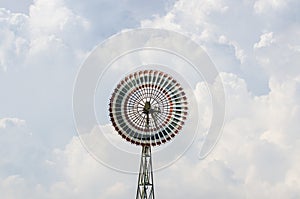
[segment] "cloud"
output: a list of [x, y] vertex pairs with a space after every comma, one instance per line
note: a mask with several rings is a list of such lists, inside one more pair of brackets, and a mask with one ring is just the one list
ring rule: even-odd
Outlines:
[[153, 20], [145, 20], [141, 22], [141, 27], [151, 27], [166, 28], [184, 33], [200, 44], [208, 53], [214, 62], [218, 69], [222, 71], [238, 73], [243, 75], [243, 77], [253, 75], [258, 76], [253, 71], [249, 71], [248, 67], [241, 67], [244, 65], [248, 65], [251, 59], [252, 53], [249, 48], [249, 45], [253, 45], [252, 41], [255, 41], [258, 30], [260, 28], [259, 21], [256, 17], [249, 16], [248, 13], [252, 13], [252, 8], [245, 3], [239, 2], [238, 4], [223, 0], [213, 1], [190, 2], [188, 5], [185, 1], [177, 1], [172, 10], [164, 16], [160, 16]]
[[[0, 35], [2, 39], [1, 41], [0, 54], [0, 70], [6, 71], [10, 67], [15, 67], [14, 64], [18, 65], [24, 57], [28, 42], [26, 38], [28, 17], [26, 15], [18, 13], [12, 13], [4, 8], [0, 8], [0, 25], [1, 23]], [[11, 58], [14, 57], [14, 59]]]
[[[179, 161], [162, 171], [155, 173], [156, 197], [167, 197], [172, 192], [174, 198], [181, 198], [185, 196], [191, 198], [207, 197], [212, 198], [222, 198], [226, 196], [233, 198], [267, 198], [271, 197], [270, 193], [276, 193], [276, 198], [280, 198], [286, 195], [289, 199], [300, 195], [297, 183], [299, 178], [299, 157], [299, 138], [295, 124], [300, 118], [298, 102], [300, 85], [299, 78], [293, 79], [279, 83], [275, 78], [270, 83], [270, 91], [267, 95], [256, 96], [249, 92], [246, 82], [236, 75], [228, 73], [221, 74], [227, 95], [227, 119], [222, 138], [211, 155], [201, 161], [193, 154], [199, 150], [196, 144]], [[7, 190], [15, 190], [13, 198], [20, 198], [19, 192], [23, 192], [32, 197], [39, 194], [36, 198], [78, 198], [82, 197], [101, 198], [120, 198], [134, 195], [137, 176], [125, 175], [105, 168], [91, 157], [84, 149], [76, 135], [64, 148], [53, 150], [52, 155], [47, 157], [43, 169], [48, 171], [53, 177], [41, 184], [37, 181], [31, 182], [20, 176], [12, 175], [2, 179], [2, 193], [8, 194]], [[198, 95], [205, 89], [205, 85], [199, 84], [196, 91]], [[122, 193], [116, 193], [114, 189], [121, 189]], [[17, 183], [19, 187], [13, 187]]]
[[[293, 18], [298, 15], [293, 11], [295, 2], [289, 5], [284, 2], [259, 1], [253, 4], [245, 2], [239, 4], [226, 1], [219, 1], [219, 6], [203, 14], [197, 5], [205, 7], [208, 3], [204, 1], [198, 4], [189, 2], [194, 9], [189, 9], [185, 1], [178, 1], [171, 11], [164, 16], [160, 16], [153, 20], [142, 21], [141, 26], [167, 28], [172, 30], [184, 32], [203, 46], [219, 69], [228, 73], [222, 73], [222, 79], [226, 89], [227, 116], [222, 137], [211, 155], [197, 164], [188, 154], [162, 174], [157, 173], [156, 178], [160, 178], [158, 192], [164, 197], [168, 197], [170, 192], [177, 190], [175, 194], [179, 198], [185, 197], [194, 198], [204, 197], [209, 198], [260, 198], [292, 198], [299, 197], [298, 185], [298, 171], [295, 166], [299, 164], [299, 160], [296, 156], [298, 150], [299, 137], [295, 133], [296, 122], [299, 118], [298, 108], [299, 88], [299, 73], [297, 65], [299, 56], [297, 48], [299, 42], [297, 34], [299, 25], [294, 23]], [[256, 93], [261, 87], [265, 87], [264, 91]], [[283, 17], [286, 22], [281, 22]], [[202, 92], [195, 91], [198, 95]], [[231, 61], [235, 59], [241, 62]]]
[[107, 189], [101, 197], [102, 198], [108, 198], [106, 199], [113, 198], [120, 198], [124, 197], [125, 193], [126, 193], [125, 191], [127, 186], [123, 183], [118, 182], [116, 183], [112, 186]]
[[[292, 179], [299, 178], [298, 169], [294, 166], [299, 164], [299, 158], [296, 157], [300, 149], [299, 144], [299, 135], [294, 135], [295, 131], [289, 129], [293, 126], [296, 127], [296, 123], [291, 121], [299, 120], [299, 106], [296, 100], [299, 93], [296, 89], [300, 88], [300, 84], [298, 79], [292, 79], [286, 82], [283, 82], [276, 86], [271, 81], [270, 86], [271, 91], [267, 95], [261, 96], [254, 96], [250, 93], [244, 80], [233, 74], [222, 73], [222, 77], [227, 95], [227, 119], [224, 127], [224, 131], [220, 140], [212, 154], [205, 159], [195, 163], [191, 157], [187, 155], [169, 168], [162, 172], [155, 175], [159, 185], [157, 189], [161, 197], [167, 197], [170, 192], [175, 191], [175, 198], [181, 198], [184, 196], [191, 198], [205, 197], [210, 198], [224, 198], [224, 196], [231, 198], [269, 198], [271, 197], [280, 198], [284, 197], [291, 198], [299, 197], [300, 193], [298, 188], [299, 184], [295, 183], [291, 183]], [[295, 110], [294, 114], [287, 114], [288, 110]], [[287, 101], [288, 98], [293, 100]]]
[[[167, 169], [155, 173], [156, 197], [168, 198], [172, 192], [174, 198], [271, 198], [299, 198], [300, 171], [298, 122], [300, 118], [299, 103], [300, 99], [299, 42], [299, 1], [245, 1], [235, 2], [223, 0], [211, 1], [178, 1], [169, 9], [165, 9], [165, 4], [144, 6], [128, 5], [125, 1], [117, 5], [107, 1], [74, 2], [58, 0], [52, 1], [36, 0], [29, 10], [28, 14], [13, 13], [7, 9], [0, 9], [0, 34], [1, 38], [0, 57], [0, 88], [2, 96], [0, 106], [1, 111], [0, 128], [1, 159], [0, 164], [0, 192], [2, 197], [15, 199], [22, 198], [115, 198], [134, 197], [135, 193], [137, 176], [120, 174], [104, 167], [92, 158], [84, 149], [75, 133], [72, 120], [71, 93], [77, 67], [91, 48], [101, 40], [122, 29], [139, 26], [167, 28], [185, 33], [205, 48], [220, 71], [226, 89], [227, 103], [227, 116], [223, 134], [213, 153], [204, 160], [199, 160], [197, 155], [200, 149], [201, 140], [191, 147], [184, 157]], [[195, 92], [199, 98], [198, 102], [204, 105], [210, 100], [201, 98], [204, 94], [204, 84], [198, 83]], [[210, 110], [208, 105], [204, 110], [206, 117], [210, 117]], [[204, 127], [210, 122], [203, 118], [201, 123]]]
[[104, 167], [91, 156], [84, 148], [80, 142], [78, 137], [74, 137], [63, 149], [55, 149], [52, 151], [52, 155], [47, 156], [42, 168], [39, 168], [48, 173], [40, 174], [48, 180], [41, 180], [41, 176], [34, 176], [34, 178], [23, 177], [20, 175], [10, 175], [0, 179], [0, 191], [1, 195], [16, 199], [26, 196], [36, 199], [40, 198], [51, 199], [59, 199], [63, 198], [67, 199], [92, 198], [121, 198], [127, 195], [135, 195], [130, 193], [130, 192], [135, 189], [136, 176], [121, 174]]
[[[300, 119], [300, 111], [298, 103], [300, 83], [298, 78], [291, 79], [280, 82], [276, 79], [272, 78], [269, 83], [270, 91], [267, 95], [255, 96], [249, 91], [245, 80], [232, 73], [221, 73], [227, 96], [227, 117], [222, 137], [213, 152], [205, 160], [198, 160], [194, 153], [200, 150], [197, 141], [182, 158], [167, 168], [154, 174], [157, 197], [169, 197], [171, 192], [173, 198], [180, 198], [184, 197], [195, 198], [203, 197], [212, 198], [224, 198], [224, 196], [232, 198], [265, 198], [274, 197], [273, 193], [277, 193], [275, 198], [281, 198], [285, 196], [289, 198], [298, 197], [300, 193], [298, 188], [299, 168], [295, 165], [299, 165], [299, 159], [297, 155], [300, 150], [298, 146], [300, 138], [297, 132], [296, 122]], [[89, 167], [90, 171], [85, 171], [84, 175], [76, 174], [76, 178], [83, 180], [77, 183], [83, 186], [86, 182], [90, 186], [95, 183], [91, 173], [97, 173], [93, 168], [94, 163], [86, 160], [87, 165], [79, 163], [87, 157], [89, 160], [88, 154], [78, 153], [81, 145], [75, 137], [70, 144], [62, 151], [68, 161], [72, 159], [72, 168], [64, 166], [70, 172], [70, 176], [74, 176], [74, 172]], [[120, 198], [134, 194], [136, 179], [135, 175], [121, 182], [113, 183], [109, 186], [105, 186], [103, 198], [107, 197]], [[198, 98], [206, 90], [205, 84], [198, 84], [196, 91]], [[117, 187], [124, 191], [124, 195], [115, 195], [112, 190]], [[199, 99], [203, 106], [207, 103], [205, 96]], [[120, 173], [111, 174], [115, 178], [122, 177]], [[113, 156], [109, 151], [102, 151]], [[129, 186], [125, 186], [124, 182], [129, 183]], [[120, 156], [119, 161], [124, 161]]]
[[[136, 4], [129, 4], [125, 2], [118, 8], [115, 3], [106, 2], [108, 7], [103, 7], [103, 2], [94, 1], [97, 5], [79, 2], [75, 3], [61, 0], [50, 1], [37, 0], [32, 3], [26, 14], [15, 13], [6, 8], [0, 8], [0, 86], [1, 94], [0, 105], [1, 112], [0, 129], [1, 158], [0, 165], [0, 196], [8, 198], [86, 198], [120, 197], [112, 191], [121, 186], [125, 194], [128, 185], [117, 181], [110, 176], [120, 176], [114, 172], [104, 168], [84, 150], [77, 137], [71, 139], [76, 133], [74, 128], [72, 110], [72, 97], [73, 84], [78, 67], [82, 62], [89, 51], [100, 41], [124, 28], [128, 28], [139, 25], [139, 18], [151, 16], [152, 12], [159, 13], [165, 12], [166, 7], [164, 2], [157, 4], [148, 3], [149, 6], [135, 8]], [[75, 8], [77, 4], [86, 6], [82, 10]], [[127, 11], [123, 10], [122, 5], [126, 5]], [[99, 19], [99, 13], [105, 14]], [[16, 115], [17, 118], [11, 118], [10, 115]], [[84, 159], [87, 164], [82, 164]]]
[[299, 68], [296, 66], [299, 61], [300, 57], [300, 53], [297, 49], [298, 42], [300, 44], [299, 35], [299, 26], [291, 26], [281, 31], [264, 33], [260, 37], [260, 41], [254, 44], [254, 56], [261, 68], [270, 76], [275, 76], [279, 79], [289, 79], [290, 77], [294, 77], [298, 76], [299, 72]]
[[28, 13], [28, 9], [31, 4], [32, 4], [33, 0], [25, 0], [21, 2], [20, 2], [17, 0], [12, 0], [10, 1], [1, 1], [0, 3], [0, 7], [3, 7], [8, 9], [12, 11], [18, 13], [16, 12], [21, 13]]
[[[18, 13], [12, 13], [4, 8], [0, 9], [1, 18], [0, 22], [2, 27], [0, 33], [3, 40], [3, 44], [0, 49], [0, 65], [3, 71], [12, 70], [20, 70], [25, 67], [33, 67], [37, 65], [46, 65], [38, 62], [43, 60], [48, 59], [48, 63], [52, 63], [52, 65], [58, 65], [64, 60], [70, 60], [80, 52], [78, 48], [78, 42], [80, 37], [84, 37], [84, 34], [89, 30], [89, 23], [83, 18], [76, 15], [64, 5], [63, 1], [58, 0], [49, 2], [41, 0], [37, 0], [30, 8], [29, 15]], [[53, 63], [53, 56], [59, 61]], [[77, 34], [73, 34], [72, 32], [77, 32]], [[73, 52], [76, 55], [72, 55]]]
[[37, 0], [34, 4], [30, 6], [30, 14], [29, 12], [31, 30], [34, 35], [45, 34], [51, 34], [49, 35], [55, 34], [66, 31], [67, 28], [70, 28], [70, 25], [75, 25], [75, 27], [78, 23], [84, 28], [88, 28], [88, 22], [79, 16], [75, 15], [65, 4], [63, 0], [55, 0], [50, 2], [43, 0]]
[[0, 130], [1, 128], [3, 129], [11, 127], [17, 127], [24, 126], [26, 124], [25, 120], [24, 120], [17, 118], [4, 118], [0, 119]]
[[[75, 14], [64, 2], [59, 0], [50, 2], [41, 0], [37, 0], [30, 7], [28, 14], [14, 13], [4, 8], [0, 10], [1, 15], [0, 20], [1, 27], [0, 32], [3, 44], [0, 45], [0, 88], [3, 96], [0, 100], [0, 108], [3, 116], [12, 115], [20, 116], [26, 120], [31, 128], [34, 138], [47, 145], [65, 145], [73, 135], [71, 98], [73, 82], [76, 75], [77, 69], [87, 52], [85, 48], [81, 47], [85, 37], [89, 31], [89, 22], [85, 19]], [[55, 137], [60, 131], [67, 132], [60, 134], [60, 140]], [[62, 121], [67, 121], [62, 125], [57, 125]]]
[[[90, 29], [90, 22], [86, 19], [74, 13], [66, 4], [64, 0], [55, 0], [50, 2], [43, 0], [37, 0], [34, 4], [30, 6], [29, 17], [29, 27], [31, 39], [31, 45], [32, 49], [30, 52], [40, 50], [39, 47], [43, 47], [41, 50], [48, 50], [44, 47], [51, 46], [51, 42], [54, 42], [54, 46], [58, 42], [66, 50], [58, 48], [56, 51], [77, 50], [81, 46], [83, 46], [82, 39], [84, 37], [86, 38], [88, 33]], [[31, 55], [36, 57], [46, 53], [43, 52], [37, 55]], [[46, 45], [46, 46], [39, 46], [40, 43]], [[49, 43], [45, 43], [48, 39]], [[50, 53], [54, 54], [55, 51]]]
[[273, 42], [274, 44], [273, 33], [274, 32], [270, 32], [268, 33], [264, 33], [264, 34], [260, 36], [260, 40], [259, 42], [254, 44], [254, 48], [261, 48], [271, 45]]
[[[270, 4], [278, 5], [278, 11], [266, 12], [263, 14], [256, 13], [254, 7], [255, 2], [244, 1], [238, 2], [227, 1], [227, 0], [192, 2], [188, 3], [183, 0], [175, 3], [174, 7], [165, 15], [158, 16], [154, 19], [141, 21], [141, 27], [153, 27], [164, 28], [182, 32], [200, 44], [207, 52], [219, 70], [226, 72], [237, 74], [241, 77], [246, 80], [250, 90], [256, 94], [266, 94], [268, 91], [268, 83], [267, 79], [274, 74], [280, 74], [285, 73], [281, 70], [289, 70], [291, 75], [297, 73], [297, 68], [295, 64], [300, 56], [291, 49], [296, 49], [299, 42], [298, 29], [300, 24], [295, 20], [300, 16], [294, 8], [299, 6], [299, 2], [294, 0], [288, 2], [278, 1], [255, 1], [258, 4], [265, 2], [266, 6]], [[262, 45], [268, 45], [263, 48], [258, 48]]]
[[244, 51], [239, 45], [236, 41], [231, 41], [227, 39], [224, 35], [221, 35], [219, 38], [219, 43], [222, 44], [227, 45], [233, 47], [234, 51], [235, 51], [235, 55], [236, 59], [238, 59], [239, 60], [241, 64], [243, 64], [246, 58], [245, 52]]
[[[30, 129], [26, 121], [21, 119], [15, 118], [2, 118], [0, 121], [0, 141], [1, 149], [0, 153], [1, 157], [0, 164], [0, 178], [3, 182], [5, 186], [12, 185], [11, 189], [15, 185], [15, 181], [22, 184], [26, 185], [28, 179], [36, 178], [38, 174], [43, 173], [42, 166], [40, 159], [42, 155], [43, 150], [43, 146], [37, 141], [35, 136]], [[7, 180], [12, 183], [6, 184]], [[14, 176], [10, 178], [10, 176]]]
[[265, 13], [271, 10], [278, 10], [284, 8], [287, 4], [288, 3], [287, 1], [279, 0], [257, 0], [256, 2], [255, 0], [254, 6], [253, 6], [256, 13]]

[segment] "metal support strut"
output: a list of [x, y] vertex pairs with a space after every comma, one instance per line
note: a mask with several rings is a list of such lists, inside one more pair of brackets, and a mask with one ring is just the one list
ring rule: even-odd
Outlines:
[[142, 152], [140, 165], [140, 169], [139, 173], [137, 190], [136, 199], [154, 199], [154, 191], [153, 176], [152, 165], [151, 150], [151, 146], [143, 146], [142, 148]]

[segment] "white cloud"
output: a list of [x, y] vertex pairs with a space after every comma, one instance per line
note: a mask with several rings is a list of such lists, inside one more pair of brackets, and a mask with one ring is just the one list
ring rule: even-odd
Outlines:
[[[130, 190], [134, 190], [135, 181], [131, 179], [134, 176], [126, 176], [102, 166], [86, 151], [80, 142], [78, 137], [74, 137], [66, 147], [62, 149], [54, 149], [52, 154], [39, 160], [40, 161], [45, 160], [45, 164], [41, 167], [41, 171], [33, 171], [34, 175], [29, 177], [23, 174], [21, 175], [16, 174], [6, 175], [0, 172], [0, 190], [1, 196], [10, 199], [20, 199], [25, 197], [29, 197], [33, 199], [59, 199], [102, 198], [121, 198], [125, 195], [131, 195], [127, 192]], [[38, 169], [31, 166], [31, 167], [25, 170], [28, 172], [28, 169]], [[22, 160], [28, 164], [28, 160]], [[22, 162], [16, 162], [21, 166]], [[47, 178], [47, 180], [42, 180], [42, 178]], [[22, 149], [28, 151], [28, 149], [24, 148]], [[26, 154], [18, 154], [23, 156]], [[37, 162], [37, 164], [41, 164], [41, 162]], [[0, 162], [2, 166], [4, 164]]]
[[227, 39], [226, 36], [222, 35], [219, 38], [219, 43], [222, 44], [227, 45], [233, 47], [234, 51], [235, 51], [235, 55], [236, 59], [238, 59], [239, 60], [241, 64], [243, 64], [246, 58], [245, 52], [244, 51], [239, 45], [236, 41], [232, 41]]
[[[300, 193], [298, 187], [299, 169], [296, 165], [300, 163], [297, 155], [300, 151], [299, 144], [300, 138], [297, 132], [297, 122], [300, 118], [300, 111], [298, 103], [300, 85], [299, 77], [281, 82], [273, 77], [270, 81], [270, 92], [262, 96], [255, 96], [248, 90], [246, 81], [234, 74], [224, 73], [220, 73], [225, 87], [227, 99], [227, 117], [223, 135], [212, 154], [205, 159], [200, 161], [195, 154], [199, 149], [197, 145], [193, 145], [191, 149], [180, 160], [164, 170], [155, 173], [156, 197], [169, 197], [171, 192], [173, 198], [180, 198], [184, 197], [195, 198], [203, 197], [210, 198], [224, 198], [224, 196], [231, 198], [256, 198], [261, 199], [273, 197], [280, 199], [285, 196], [289, 198], [299, 197]], [[122, 198], [126, 195], [128, 197], [135, 192], [136, 176], [129, 181], [118, 182], [107, 189], [105, 193], [110, 193], [116, 187], [120, 187], [124, 191], [124, 182], [131, 184], [122, 196], [111, 195], [110, 197]], [[208, 100], [205, 91], [205, 84], [198, 84], [197, 88], [195, 92], [204, 108]], [[78, 167], [76, 162], [74, 168]], [[119, 161], [122, 162], [121, 156]], [[121, 175], [117, 173], [115, 176]], [[272, 195], [276, 192], [276, 196]]]
[[267, 12], [271, 10], [277, 10], [282, 9], [287, 5], [288, 1], [280, 0], [256, 0], [254, 4], [254, 9], [256, 13], [263, 13]]
[[[77, 2], [36, 0], [27, 14], [12, 13], [6, 9], [0, 9], [0, 70], [1, 110], [2, 115], [20, 115], [25, 119], [11, 118], [0, 118], [1, 155], [0, 168], [0, 196], [10, 199], [29, 198], [46, 199], [75, 198], [114, 198], [135, 197], [137, 175], [124, 175], [106, 168], [93, 159], [83, 148], [77, 136], [70, 140], [74, 133], [70, 102], [73, 81], [75, 77], [75, 67], [69, 67], [78, 64], [88, 50], [103, 38], [124, 28], [135, 27], [142, 18], [141, 26], [167, 28], [185, 33], [205, 47], [211, 57], [221, 71], [227, 98], [227, 117], [223, 135], [212, 154], [204, 160], [198, 160], [196, 155], [199, 151], [200, 146], [194, 145], [182, 159], [165, 170], [155, 173], [156, 197], [168, 198], [171, 192], [175, 198], [268, 198], [300, 198], [300, 158], [300, 142], [298, 124], [300, 113], [299, 38], [298, 5], [297, 1], [266, 0], [233, 2], [225, 0], [209, 1], [193, 1], [179, 0], [166, 14], [158, 8], [132, 7], [117, 6], [113, 3], [100, 1]], [[196, 95], [203, 95], [204, 83], [197, 86]], [[264, 86], [268, 88], [263, 90], [263, 96], [251, 91]], [[210, 109], [206, 108], [203, 115], [210, 116]], [[209, 123], [204, 117], [202, 121], [203, 127]], [[200, 98], [199, 102], [204, 104], [209, 100]]]
[[11, 127], [13, 127], [18, 126], [16, 127], [24, 126], [26, 124], [25, 120], [24, 120], [17, 118], [4, 118], [0, 119], [0, 130], [1, 128], [3, 129]]
[[[23, 120], [15, 118], [4, 118], [0, 120], [0, 142], [1, 146], [0, 177], [0, 196], [8, 199], [27, 198], [95, 198], [112, 197], [119, 198], [118, 194], [113, 193], [113, 189], [122, 188], [124, 195], [129, 185], [115, 180], [120, 175], [105, 168], [91, 157], [83, 148], [77, 137], [70, 141], [75, 132], [72, 116], [71, 96], [73, 83], [76, 75], [77, 69], [88, 51], [105, 37], [117, 32], [124, 28], [128, 28], [139, 25], [139, 18], [151, 16], [152, 12], [159, 13], [165, 12], [165, 1], [155, 5], [148, 2], [137, 1], [137, 3], [146, 3], [150, 6], [134, 7], [138, 5], [123, 3], [128, 9], [124, 11], [122, 6], [116, 6], [115, 2], [96, 1], [87, 3], [59, 0], [51, 1], [37, 0], [30, 6], [28, 14], [14, 13], [5, 8], [0, 8], [0, 85], [1, 95], [0, 102], [1, 116], [11, 115], [22, 116]], [[80, 4], [84, 5], [85, 10], [75, 6]], [[98, 18], [101, 13], [103, 17]], [[135, 13], [140, 16], [133, 15]]]
[[261, 15], [255, 12], [253, 7], [255, 2], [249, 1], [232, 2], [227, 0], [209, 1], [189, 1], [189, 3], [183, 0], [177, 2], [174, 6], [166, 15], [158, 16], [152, 20], [144, 20], [140, 23], [142, 27], [153, 27], [166, 28], [184, 33], [202, 45], [218, 68], [222, 71], [238, 74], [247, 81], [250, 90], [258, 94], [268, 93], [268, 83], [267, 78], [276, 73], [281, 75], [287, 66], [291, 74], [296, 74], [298, 67], [294, 66], [298, 61], [299, 56], [296, 50], [299, 42], [299, 24], [295, 19], [299, 18], [299, 14], [295, 8], [299, 6], [299, 2], [294, 0], [288, 1], [256, 1], [257, 5], [265, 2], [265, 7], [269, 4], [279, 7], [277, 11], [267, 12]]
[[[222, 77], [226, 91], [227, 97], [227, 120], [224, 127], [223, 135], [212, 154], [205, 159], [195, 163], [190, 156], [187, 156], [161, 173], [157, 173], [159, 187], [157, 189], [161, 197], [167, 197], [170, 192], [175, 192], [177, 198], [181, 198], [185, 196], [192, 198], [207, 197], [205, 198], [224, 198], [224, 196], [231, 198], [257, 198], [261, 199], [268, 198], [296, 198], [300, 196], [298, 179], [293, 183], [290, 181], [300, 177], [295, 165], [299, 165], [299, 161], [298, 154], [300, 150], [299, 143], [300, 139], [300, 135], [295, 135], [296, 131], [290, 128], [298, 126], [296, 120], [300, 120], [299, 109], [299, 105], [297, 101], [299, 94], [300, 82], [296, 79], [292, 79], [274, 86], [272, 80], [270, 84], [271, 91], [266, 96], [253, 96], [248, 90], [245, 81], [232, 74], [222, 73]], [[292, 114], [288, 114], [289, 110], [294, 110]], [[269, 137], [264, 136], [267, 130]]]
[[[233, 5], [227, 1], [221, 0], [215, 1], [191, 1], [188, 3], [185, 1], [177, 1], [172, 10], [164, 16], [158, 16], [153, 20], [145, 20], [141, 21], [141, 27], [149, 27], [164, 28], [185, 33], [185, 34], [201, 44], [208, 52], [215, 53], [214, 51], [226, 48], [230, 49], [225, 51], [233, 52], [233, 60], [238, 62], [239, 64], [243, 64], [247, 57], [247, 53], [245, 50], [243, 45], [241, 45], [240, 40], [245, 38], [247, 35], [240, 36], [235, 32], [231, 33], [232, 29], [231, 26], [234, 25], [239, 28], [244, 28], [243, 22], [237, 22], [235, 25], [232, 21], [236, 20], [236, 12], [234, 5]], [[224, 65], [224, 60], [220, 61], [220, 68], [227, 68], [230, 66]], [[242, 8], [244, 6], [241, 2], [238, 6]]]
[[209, 16], [215, 13], [222, 13], [226, 12], [228, 8], [222, 0], [213, 1], [209, 1], [205, 0], [200, 2], [196, 1], [190, 1], [190, 3], [186, 3], [185, 1], [177, 1], [174, 5], [172, 9], [164, 16], [157, 16], [152, 20], [141, 20], [141, 27], [152, 27], [169, 29], [177, 31], [184, 32], [188, 34], [200, 33], [203, 31], [209, 31], [214, 28], [208, 22]]
[[[174, 198], [181, 198], [185, 196], [191, 198], [205, 197], [210, 198], [224, 198], [224, 196], [232, 198], [256, 198], [261, 199], [273, 197], [278, 198], [286, 197], [291, 198], [299, 196], [299, 159], [297, 155], [300, 151], [299, 144], [300, 138], [297, 133], [296, 121], [300, 120], [300, 111], [298, 103], [300, 83], [298, 78], [280, 82], [274, 78], [270, 82], [270, 92], [263, 96], [255, 96], [249, 92], [246, 82], [235, 74], [221, 73], [227, 96], [227, 119], [223, 135], [212, 154], [203, 160], [197, 160], [197, 156], [191, 155], [200, 150], [194, 145], [184, 157], [170, 167], [155, 173], [156, 197], [167, 197], [172, 193]], [[13, 198], [21, 198], [20, 193], [24, 193], [34, 198], [79, 198], [83, 197], [100, 198], [120, 198], [134, 196], [136, 187], [137, 176], [126, 175], [104, 168], [85, 151], [78, 138], [74, 137], [64, 149], [55, 149], [46, 162], [50, 163], [43, 166], [50, 174], [56, 177], [50, 181], [39, 185], [36, 181], [28, 188], [29, 181], [19, 176], [12, 175], [2, 179], [2, 193], [9, 194], [6, 190], [14, 190]], [[199, 84], [196, 91], [198, 95], [202, 93], [206, 86]], [[15, 183], [22, 183], [22, 186], [14, 187]], [[124, 161], [120, 156], [120, 162]], [[120, 192], [115, 192], [117, 188]], [[34, 197], [37, 193], [40, 195]]]
[[261, 35], [259, 43], [254, 44], [254, 58], [263, 70], [270, 76], [275, 76], [279, 79], [289, 79], [290, 77], [294, 77], [298, 76], [300, 72], [299, 67], [297, 67], [298, 63], [300, 59], [300, 52], [296, 50], [299, 43], [300, 43], [299, 34], [300, 27], [294, 25], [280, 31], [277, 31], [277, 33], [269, 32]]
[[274, 40], [273, 36], [273, 32], [268, 32], [270, 33], [265, 33], [260, 36], [260, 40], [259, 42], [254, 44], [254, 48], [262, 48], [268, 46], [269, 46], [276, 41]]
[[[33, 49], [37, 43], [39, 43], [41, 39], [45, 40], [46, 39], [50, 40], [51, 38], [55, 38], [55, 40], [59, 40], [70, 50], [75, 50], [83, 43], [80, 43], [82, 38], [86, 36], [90, 29], [90, 22], [86, 19], [80, 16], [75, 14], [72, 10], [67, 7], [64, 0], [57, 0], [51, 1], [41, 0], [37, 0], [34, 4], [30, 6], [29, 17], [29, 26], [31, 41], [31, 45]], [[50, 42], [47, 46], [51, 46]]]
[[21, 1], [16, 0], [12, 0], [10, 1], [0, 1], [0, 7], [4, 7], [14, 12], [24, 13], [28, 13], [28, 9], [31, 4], [32, 4], [33, 0], [24, 0], [20, 2]]
[[[74, 137], [67, 146], [63, 149], [55, 149], [50, 160], [52, 163], [50, 166], [53, 173], [57, 172], [56, 176], [57, 175], [62, 177], [54, 181], [51, 185], [51, 193], [49, 193], [52, 197], [50, 198], [78, 198], [87, 197], [92, 198], [100, 195], [103, 191], [108, 185], [103, 180], [107, 178], [105, 168], [94, 159], [84, 148], [80, 142], [78, 137]], [[64, 195], [60, 195], [61, 192]], [[45, 187], [47, 191], [47, 189], [49, 188]]]
[[63, 0], [45, 1], [47, 0], [37, 0], [34, 4], [30, 6], [30, 14], [29, 12], [30, 20], [30, 27], [33, 35], [35, 36], [41, 34], [50, 34], [50, 35], [62, 32], [71, 25], [76, 25], [78, 22], [82, 28], [86, 29], [89, 25], [87, 21], [83, 19], [79, 16], [76, 16], [71, 10], [67, 8]]
[[[45, 58], [53, 60], [53, 56], [59, 61], [55, 63], [56, 65], [62, 62], [62, 60], [71, 60], [72, 53], [76, 54], [81, 51], [78, 48], [80, 37], [84, 37], [89, 29], [89, 25], [88, 21], [81, 17], [76, 15], [69, 9], [65, 6], [62, 0], [51, 1], [37, 0], [30, 8], [29, 15], [17, 13], [12, 13], [8, 10], [1, 8], [0, 12], [1, 20], [0, 19], [1, 27], [0, 33], [3, 43], [0, 48], [0, 66], [4, 71], [11, 70], [20, 70], [24, 67], [33, 67], [33, 65], [43, 65], [38, 61], [45, 61]], [[76, 35], [72, 33], [76, 31]], [[69, 55], [69, 59], [65, 57]]]
[[5, 71], [10, 67], [16, 67], [15, 64], [19, 64], [24, 58], [26, 49], [27, 49], [28, 43], [26, 36], [27, 36], [27, 28], [28, 18], [26, 15], [18, 13], [12, 13], [4, 8], [0, 8], [0, 22], [1, 26], [0, 33], [1, 40], [0, 51], [0, 69]]
[[116, 183], [112, 186], [107, 189], [104, 193], [105, 194], [101, 195], [101, 198], [107, 199], [120, 198], [124, 197], [126, 189], [127, 189], [125, 184], [123, 183], [118, 182]]

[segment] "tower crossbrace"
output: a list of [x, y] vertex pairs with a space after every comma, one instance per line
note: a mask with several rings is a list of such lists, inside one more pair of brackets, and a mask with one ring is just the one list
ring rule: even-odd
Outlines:
[[142, 147], [142, 152], [141, 157], [140, 168], [139, 173], [137, 190], [136, 199], [154, 199], [154, 187], [153, 178], [152, 161], [151, 148], [150, 144], [148, 147], [147, 145]]

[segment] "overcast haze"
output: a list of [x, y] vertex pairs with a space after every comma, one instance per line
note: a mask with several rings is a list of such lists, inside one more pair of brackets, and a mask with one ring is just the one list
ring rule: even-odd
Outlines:
[[[8, 1], [0, 0], [0, 199], [75, 199], [79, 198], [108, 199], [135, 198], [137, 176], [116, 172], [100, 164], [88, 154], [79, 141], [73, 120], [72, 105], [73, 84], [82, 63], [95, 46], [109, 37], [125, 29], [145, 27], [164, 28], [182, 33], [196, 41], [207, 53], [219, 71], [225, 88], [226, 102], [226, 116], [222, 136], [212, 153], [205, 160], [200, 160], [197, 155], [201, 151], [197, 143], [179, 160], [166, 169], [154, 174], [156, 198], [191, 198], [270, 199], [300, 199], [300, 136], [299, 132], [300, 110], [300, 0], [179, 0], [153, 1], [141, 0], [128, 1], [90, 0], [84, 1], [74, 0], [60, 0]], [[199, 82], [194, 92], [199, 103], [205, 107], [209, 102], [205, 92], [203, 83]], [[205, 119], [201, 125], [207, 125]]]

